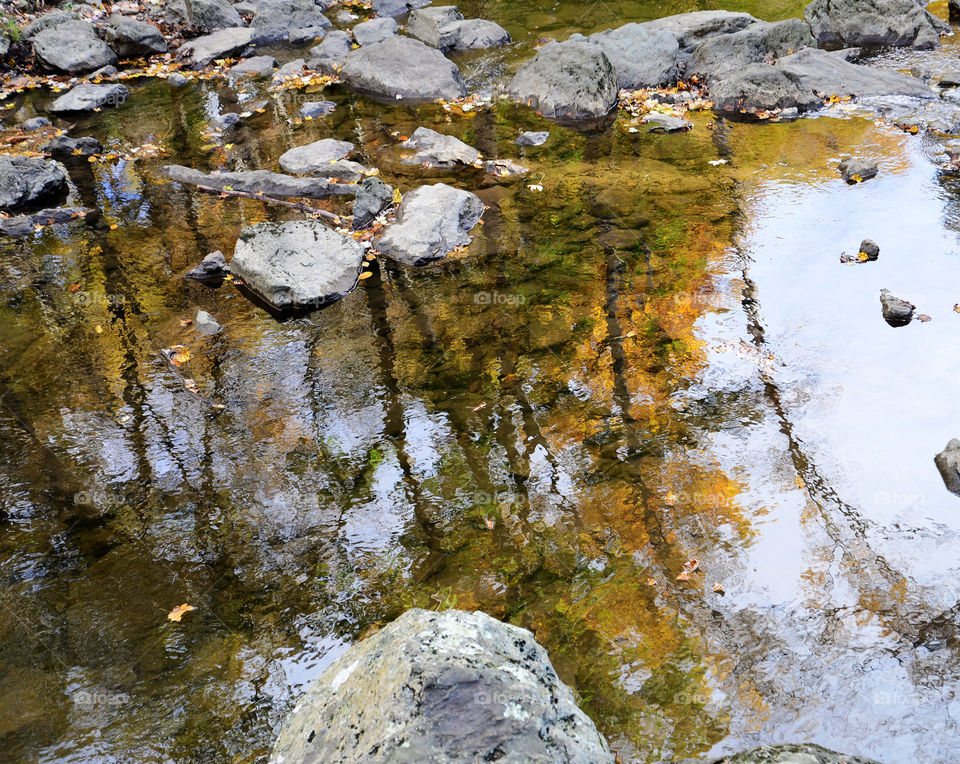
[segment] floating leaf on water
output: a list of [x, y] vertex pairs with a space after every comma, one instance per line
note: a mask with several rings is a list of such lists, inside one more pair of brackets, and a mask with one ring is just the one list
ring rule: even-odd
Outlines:
[[193, 606], [185, 603], [175, 607], [168, 613], [167, 617], [170, 621], [179, 623], [185, 613], [197, 609]]
[[369, 271], [365, 271], [360, 274], [358, 278], [359, 280], [363, 280], [367, 278], [370, 278], [373, 274]]
[[725, 590], [721, 583], [715, 583], [713, 586], [713, 591], [724, 596]]

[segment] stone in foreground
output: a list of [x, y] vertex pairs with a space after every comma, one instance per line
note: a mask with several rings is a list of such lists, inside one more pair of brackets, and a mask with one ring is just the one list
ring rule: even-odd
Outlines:
[[546, 653], [529, 631], [501, 622], [485, 614], [451, 610], [437, 613], [413, 608], [374, 635], [353, 646], [329, 666], [284, 723], [270, 764], [329, 764], [333, 762], [504, 762], [606, 764], [614, 761], [606, 743], [589, 718], [578, 707], [571, 689], [560, 681]]
[[934, 461], [946, 487], [952, 493], [960, 495], [960, 440], [955, 438], [950, 440], [942, 452], [936, 455]]
[[660, 763], [663, 764], [880, 764], [873, 760], [862, 757], [838, 753], [815, 744], [793, 744], [765, 745], [740, 753], [709, 759], [687, 759]]
[[353, 33], [358, 45], [367, 45], [381, 41], [397, 34], [398, 30], [398, 26], [395, 20], [389, 16], [384, 18], [376, 18], [360, 23], [354, 27]]
[[122, 59], [130, 59], [150, 56], [167, 51], [167, 43], [159, 29], [151, 24], [119, 15], [114, 15], [109, 18], [104, 31], [105, 39]]
[[401, 101], [420, 102], [438, 100], [454, 100], [466, 96], [466, 88], [458, 67], [438, 50], [411, 38], [395, 36], [388, 39], [358, 48], [347, 55], [339, 74], [340, 78], [358, 92], [389, 102]]
[[363, 261], [363, 250], [355, 240], [340, 234], [315, 220], [299, 220], [281, 223], [260, 223], [244, 229], [237, 242], [229, 270], [253, 292], [277, 311], [302, 311], [319, 309], [345, 296], [356, 286]]
[[33, 40], [35, 55], [38, 61], [47, 68], [73, 74], [82, 74], [92, 72], [104, 66], [117, 64], [118, 59], [113, 50], [97, 36], [92, 25], [84, 21], [68, 21], [40, 31]]
[[569, 41], [560, 43], [550, 43], [541, 48], [533, 59], [522, 66], [507, 88], [511, 96], [524, 102], [547, 118], [562, 122], [597, 121], [607, 116], [616, 106], [619, 86], [617, 75], [607, 57], [599, 47], [585, 42]]
[[102, 85], [82, 84], [76, 86], [53, 102], [46, 110], [55, 113], [63, 113], [89, 111], [105, 107], [115, 107], [124, 103], [130, 94], [128, 88], [121, 84], [108, 84]]
[[9, 211], [13, 210], [35, 208], [51, 203], [58, 203], [66, 197], [68, 190], [66, 173], [60, 165], [53, 161], [37, 158], [14, 156], [2, 156], [0, 160], [0, 210]]
[[442, 258], [458, 247], [467, 245], [471, 240], [469, 233], [480, 220], [484, 210], [483, 202], [474, 194], [441, 183], [420, 187], [405, 196], [398, 211], [397, 222], [389, 226], [375, 244], [375, 248], [386, 256], [405, 264], [417, 266]]

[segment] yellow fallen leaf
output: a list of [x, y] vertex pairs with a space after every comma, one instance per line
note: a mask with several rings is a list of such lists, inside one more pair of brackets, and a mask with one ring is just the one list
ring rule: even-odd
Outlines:
[[171, 621], [176, 622], [180, 622], [184, 614], [197, 608], [185, 603], [174, 607], [166, 617]]
[[723, 586], [719, 583], [715, 583], [713, 586], [713, 591], [720, 594], [724, 594], [725, 590]]
[[103, 329], [101, 325], [97, 325], [95, 328], [95, 330], [97, 334], [101, 334], [103, 333]]
[[118, 224], [114, 223], [109, 225], [110, 230], [114, 230], [118, 228]]
[[861, 251], [858, 254], [857, 258], [860, 262], [864, 262], [870, 259], [866, 252]]
[[363, 280], [367, 278], [369, 278], [373, 275], [372, 272], [368, 271], [364, 271], [358, 276], [359, 280]]

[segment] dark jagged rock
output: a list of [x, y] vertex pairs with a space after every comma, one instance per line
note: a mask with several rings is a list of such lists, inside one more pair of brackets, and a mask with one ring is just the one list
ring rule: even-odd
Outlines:
[[76, 139], [61, 134], [45, 145], [42, 150], [53, 157], [59, 159], [67, 159], [81, 157], [85, 158], [93, 155], [102, 153], [103, 147], [97, 139], [90, 137], [81, 137]]
[[105, 41], [110, 45], [120, 58], [127, 59], [146, 57], [167, 51], [167, 43], [159, 29], [151, 24], [120, 15], [114, 15], [109, 18], [104, 30]]
[[411, 102], [432, 101], [438, 99], [453, 100], [466, 95], [466, 88], [458, 67], [437, 50], [411, 38], [394, 36], [388, 39], [353, 50], [346, 57], [338, 76], [352, 88], [375, 98], [390, 102], [404, 101]]
[[115, 65], [118, 60], [113, 50], [97, 36], [93, 26], [85, 21], [67, 21], [40, 31], [33, 40], [34, 52], [38, 61], [46, 68], [71, 74], [81, 74], [88, 73], [107, 65]]
[[511, 96], [524, 102], [547, 118], [562, 122], [581, 122], [602, 120], [615, 108], [619, 89], [617, 75], [606, 56], [599, 47], [585, 42], [569, 41], [561, 43], [550, 43], [541, 48], [533, 59], [522, 66], [507, 88]]
[[910, 323], [913, 318], [916, 306], [909, 302], [896, 297], [886, 289], [881, 289], [880, 299], [882, 306], [882, 314], [884, 319], [890, 326], [897, 327], [901, 327]]
[[814, 0], [804, 9], [804, 16], [818, 44], [825, 48], [838, 48], [856, 46], [911, 46], [921, 49], [928, 49], [938, 46], [940, 33], [949, 30], [949, 26], [940, 21], [914, 0]]
[[49, 105], [46, 109], [53, 113], [65, 113], [89, 111], [105, 107], [116, 107], [124, 104], [129, 96], [129, 91], [126, 86], [118, 83], [98, 85], [84, 83], [76, 86]]
[[960, 440], [955, 438], [950, 440], [942, 452], [936, 455], [934, 461], [946, 487], [952, 493], [960, 495]]
[[38, 158], [15, 156], [0, 156], [0, 210], [9, 211], [25, 209], [34, 209], [50, 203], [59, 203], [65, 199], [68, 191], [67, 175], [63, 168], [54, 161]]
[[375, 177], [370, 177], [363, 180], [357, 193], [353, 209], [353, 230], [359, 230], [369, 227], [381, 212], [387, 209], [393, 202], [394, 191], [392, 187]]
[[876, 176], [879, 170], [877, 164], [872, 160], [867, 160], [855, 158], [846, 158], [839, 163], [838, 169], [844, 181], [850, 183], [854, 183], [870, 179]]
[[397, 215], [397, 222], [389, 226], [375, 244], [375, 248], [386, 256], [408, 265], [422, 265], [433, 260], [442, 258], [458, 247], [464, 246], [471, 241], [470, 232], [481, 219], [484, 209], [483, 203], [476, 195], [441, 183], [420, 187], [404, 196]]
[[614, 758], [601, 734], [578, 706], [572, 691], [559, 679], [547, 655], [529, 631], [498, 621], [483, 613], [452, 610], [439, 612], [411, 609], [372, 636], [351, 647], [327, 668], [283, 725], [270, 761], [288, 764], [326, 764], [330, 762], [471, 762], [494, 761], [531, 763], [612, 764]]
[[211, 188], [220, 189], [229, 186], [232, 190], [275, 197], [309, 198], [322, 199], [338, 196], [354, 196], [358, 188], [355, 184], [343, 183], [333, 183], [324, 178], [294, 177], [264, 170], [233, 172], [221, 172], [205, 173], [201, 171], [177, 165], [166, 165], [162, 171], [165, 177], [181, 183], [205, 186]]
[[212, 286], [220, 286], [228, 273], [229, 269], [225, 258], [222, 252], [218, 250], [205, 256], [202, 262], [195, 268], [185, 274], [184, 277], [193, 280]]
[[316, 220], [299, 220], [282, 223], [260, 223], [244, 229], [237, 242], [230, 269], [255, 294], [278, 311], [299, 311], [319, 309], [345, 296], [356, 286], [363, 261], [363, 249], [355, 240], [334, 231]]

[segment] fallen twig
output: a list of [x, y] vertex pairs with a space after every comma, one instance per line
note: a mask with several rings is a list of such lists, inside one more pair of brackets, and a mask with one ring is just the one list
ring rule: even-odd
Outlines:
[[292, 208], [328, 219], [339, 225], [343, 222], [340, 216], [326, 210], [311, 207], [299, 202], [291, 202], [263, 195], [240, 191], [212, 187], [198, 184], [196, 186], [199, 190], [220, 195], [246, 198], [254, 200], [283, 205]]

